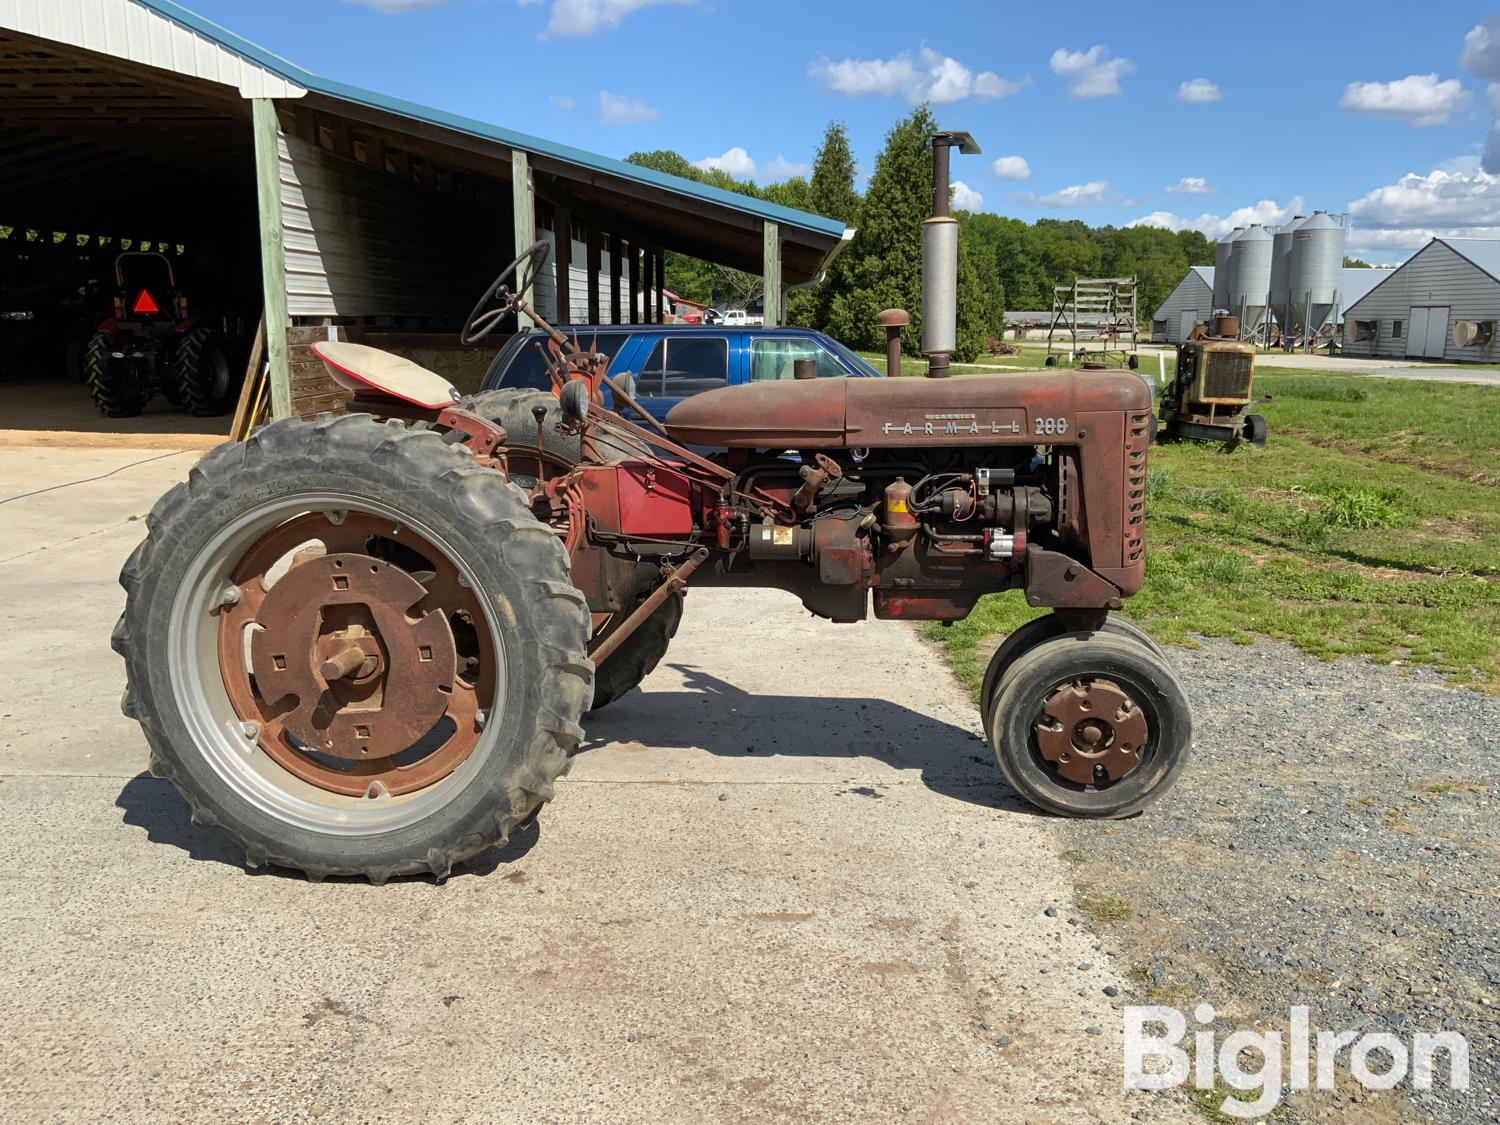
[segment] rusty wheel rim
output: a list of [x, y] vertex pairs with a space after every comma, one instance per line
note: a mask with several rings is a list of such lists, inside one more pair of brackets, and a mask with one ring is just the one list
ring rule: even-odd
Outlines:
[[1063, 780], [1082, 786], [1104, 786], [1120, 782], [1139, 767], [1150, 738], [1150, 724], [1141, 708], [1122, 685], [1109, 679], [1095, 678], [1072, 681], [1059, 685], [1049, 694], [1034, 725], [1037, 749], [1041, 759]]
[[187, 727], [212, 767], [235, 789], [265, 811], [315, 830], [354, 833], [383, 831], [415, 821], [448, 801], [488, 757], [504, 697], [504, 643], [471, 571], [434, 531], [408, 516], [355, 497], [320, 495], [282, 499], [245, 514], [217, 534], [195, 560], [173, 606], [170, 672]]

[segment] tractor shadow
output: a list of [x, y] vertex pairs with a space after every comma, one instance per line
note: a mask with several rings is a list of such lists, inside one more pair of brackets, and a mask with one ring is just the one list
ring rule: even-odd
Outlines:
[[[174, 847], [186, 853], [190, 859], [237, 868], [252, 876], [305, 880], [303, 873], [269, 865], [247, 869], [243, 851], [215, 828], [193, 826], [188, 805], [171, 784], [143, 772], [127, 782], [116, 799], [116, 806], [123, 811], [123, 824], [146, 830], [148, 842]], [[539, 842], [539, 821], [514, 830], [504, 848], [492, 848], [455, 866], [448, 879], [486, 875], [525, 856]], [[347, 883], [366, 885], [367, 881], [361, 877], [332, 876], [323, 881], [329, 886]], [[389, 882], [433, 882], [429, 875], [393, 876]]]
[[614, 742], [637, 742], [648, 747], [697, 750], [726, 758], [789, 757], [871, 759], [898, 773], [916, 772], [930, 791], [974, 805], [1045, 816], [1021, 798], [1004, 781], [991, 749], [980, 735], [977, 712], [972, 731], [883, 699], [864, 697], [815, 697], [754, 694], [691, 665], [667, 664], [686, 680], [681, 690], [635, 690], [595, 716], [588, 716], [582, 752], [594, 751]]

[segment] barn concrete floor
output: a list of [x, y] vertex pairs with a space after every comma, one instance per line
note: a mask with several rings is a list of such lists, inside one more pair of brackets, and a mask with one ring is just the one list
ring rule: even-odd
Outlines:
[[232, 416], [194, 418], [157, 395], [139, 417], [120, 419], [105, 418], [97, 412], [85, 386], [60, 379], [35, 378], [0, 381], [0, 448], [44, 446], [78, 448], [161, 449], [208, 449], [227, 438]]
[[706, 1120], [909, 1119], [1056, 1122], [1190, 1119], [1178, 1097], [1121, 1091], [1121, 1020], [1102, 988], [1125, 984], [1084, 927], [1071, 925], [1068, 882], [1046, 827], [1003, 788], [968, 701], [910, 629], [884, 621], [831, 627], [778, 593], [697, 591], [666, 665], [591, 725], [589, 746], [534, 830], [436, 886], [427, 881], [311, 883], [287, 873], [248, 874], [224, 837], [192, 827], [176, 791], [146, 775], [142, 735], [117, 709], [124, 674], [108, 638], [124, 597], [115, 579], [156, 496], [189, 469], [193, 454], [119, 450], [0, 449], [0, 781], [4, 1042], [0, 1049], [0, 1118], [8, 1120]]

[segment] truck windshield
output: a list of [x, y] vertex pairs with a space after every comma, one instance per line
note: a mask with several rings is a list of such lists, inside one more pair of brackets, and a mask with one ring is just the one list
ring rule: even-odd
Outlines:
[[850, 349], [830, 337], [822, 337], [827, 347], [836, 354], [858, 375], [875, 378], [882, 377], [880, 372]]

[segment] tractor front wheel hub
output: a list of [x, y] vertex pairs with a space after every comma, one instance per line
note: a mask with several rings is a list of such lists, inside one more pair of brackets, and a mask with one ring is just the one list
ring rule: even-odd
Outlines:
[[1146, 716], [1124, 690], [1108, 680], [1089, 680], [1061, 685], [1048, 697], [1036, 727], [1037, 746], [1043, 759], [1050, 763], [1060, 777], [1081, 785], [1120, 781], [1140, 765], [1140, 752], [1150, 735]]

